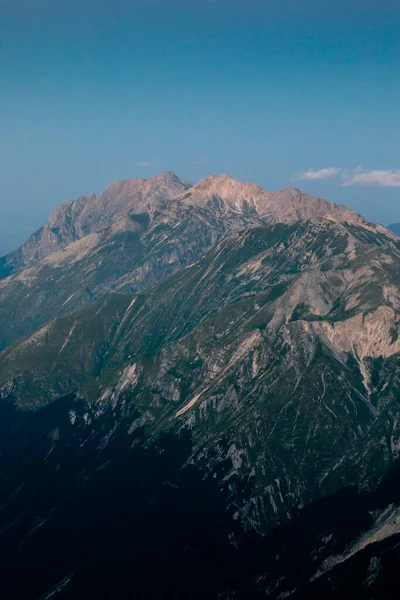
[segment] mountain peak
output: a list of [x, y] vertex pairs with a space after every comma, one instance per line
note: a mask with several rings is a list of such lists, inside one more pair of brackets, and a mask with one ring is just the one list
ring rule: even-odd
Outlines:
[[181, 184], [189, 186], [192, 186], [192, 184], [178, 177], [175, 172], [171, 171], [172, 170], [168, 170], [152, 176], [147, 180], [153, 183], [166, 184]]
[[128, 216], [130, 212], [138, 213], [155, 211], [161, 200], [168, 200], [178, 196], [190, 188], [192, 184], [180, 179], [173, 171], [166, 171], [150, 178], [126, 179], [112, 183], [97, 197], [93, 194], [89, 196], [81, 196], [74, 201], [68, 201], [58, 206], [53, 212], [45, 224], [27, 240], [24, 245], [3, 259], [3, 273], [10, 274], [45, 257], [53, 252], [57, 251], [91, 233], [99, 231]]
[[223, 173], [221, 174], [213, 174], [199, 181], [194, 187], [198, 189], [214, 189], [219, 191], [223, 191], [228, 189], [231, 191], [235, 190], [239, 191], [245, 188], [254, 190], [263, 191], [261, 187], [256, 184], [242, 182], [227, 174]]
[[267, 193], [259, 185], [241, 182], [226, 174], [220, 174], [218, 175], [211, 175], [195, 184], [190, 190], [190, 201], [197, 205], [209, 205], [219, 199], [219, 210], [226, 212], [232, 211], [242, 213], [250, 211], [257, 212], [257, 200], [261, 198]]

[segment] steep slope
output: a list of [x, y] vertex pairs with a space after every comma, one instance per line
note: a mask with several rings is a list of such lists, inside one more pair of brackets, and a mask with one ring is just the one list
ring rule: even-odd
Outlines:
[[[384, 496], [346, 491], [348, 484], [374, 490], [398, 456], [400, 354], [399, 245], [389, 236], [374, 234], [358, 226], [326, 220], [248, 229], [229, 235], [196, 262], [142, 295], [113, 294], [57, 320], [0, 354], [2, 410], [1, 472], [3, 483], [1, 520], [7, 526], [0, 538], [7, 557], [7, 581], [24, 563], [36, 594], [53, 593], [58, 585], [64, 597], [82, 597], [97, 586], [92, 568], [105, 559], [99, 585], [123, 591], [128, 571], [118, 549], [118, 564], [111, 559], [110, 546], [121, 545], [128, 561], [135, 557], [138, 592], [154, 597], [169, 585], [184, 597], [192, 576], [205, 578], [192, 597], [229, 597], [229, 588], [244, 598], [259, 594], [274, 598], [309, 585], [323, 586], [331, 569], [356, 556], [350, 552], [380, 528], [383, 512], [395, 498], [392, 485]], [[171, 551], [164, 571], [157, 557], [154, 562], [161, 573], [158, 592], [149, 581], [143, 561], [150, 560], [150, 548], [144, 540], [166, 510], [173, 530], [157, 525], [152, 534], [162, 556]], [[61, 553], [49, 554], [56, 537], [72, 526], [77, 513], [81, 526], [71, 532]], [[217, 551], [222, 561], [231, 560], [230, 569], [215, 573], [206, 554]], [[45, 547], [46, 569], [31, 558], [36, 546]], [[290, 542], [296, 529], [307, 532], [294, 548]], [[303, 554], [303, 565], [293, 574], [289, 564]], [[104, 498], [95, 514], [79, 506], [93, 507], [94, 498]], [[84, 541], [82, 553], [72, 552], [78, 538]], [[185, 576], [176, 574], [175, 561], [186, 567]], [[339, 524], [331, 503], [345, 516]], [[276, 555], [282, 556], [280, 565], [270, 569]], [[204, 529], [215, 532], [202, 543]], [[176, 546], [167, 541], [176, 536]]]
[[180, 179], [173, 172], [166, 172], [147, 179], [125, 180], [111, 184], [98, 198], [93, 194], [89, 196], [81, 196], [77, 200], [67, 202], [57, 207], [48, 220], [40, 229], [30, 236], [26, 243], [14, 252], [0, 259], [0, 277], [5, 277], [26, 267], [59, 250], [91, 233], [100, 231], [115, 222], [128, 216], [129, 212], [142, 213], [156, 210], [159, 201], [173, 198], [188, 189], [191, 184]]
[[[321, 488], [312, 486], [311, 481], [329, 481], [328, 474], [338, 456], [353, 450], [375, 421], [380, 409], [376, 401], [375, 360], [391, 358], [400, 352], [398, 337], [400, 295], [396, 286], [400, 276], [398, 269], [399, 247], [386, 237], [365, 239], [365, 231], [324, 220], [249, 230], [230, 235], [198, 262], [142, 296], [114, 295], [87, 306], [82, 312], [57, 319], [2, 354], [0, 378], [2, 393], [23, 407], [40, 406], [76, 390], [95, 377], [101, 376], [91, 393], [102, 397], [100, 403], [119, 402], [127, 389], [134, 389], [135, 406], [161, 429], [177, 418], [192, 426], [194, 438], [214, 444], [223, 433], [235, 447], [233, 463], [245, 475], [252, 471], [258, 486], [262, 485], [261, 497], [273, 506], [272, 520], [300, 502], [318, 495]], [[267, 507], [249, 506], [245, 519], [257, 520], [252, 511], [268, 514]], [[299, 457], [282, 452], [283, 440], [299, 449]], [[321, 453], [329, 434], [332, 439], [324, 459]], [[279, 501], [282, 485], [287, 486], [285, 502]], [[264, 454], [267, 438], [272, 456], [267, 459]], [[384, 406], [391, 393], [389, 386], [382, 400]], [[269, 486], [271, 499], [263, 491]], [[280, 455], [273, 458], [273, 446]]]
[[[114, 294], [88, 306], [79, 313], [73, 313], [47, 324], [40, 330], [1, 354], [1, 369], [21, 355], [21, 363], [29, 370], [34, 363], [47, 374], [53, 372], [55, 357], [61, 353], [57, 382], [62, 381], [62, 371], [66, 362], [74, 365], [73, 354], [67, 362], [65, 353], [82, 347], [82, 355], [91, 356], [91, 345], [85, 346], [85, 338], [91, 341], [90, 330], [100, 334], [102, 319], [107, 332], [100, 345], [106, 345], [108, 365], [120, 364], [127, 356], [151, 351], [184, 335], [216, 311], [258, 297], [259, 313], [263, 314], [262, 306], [272, 303], [266, 314], [272, 328], [277, 331], [283, 324], [292, 319], [320, 320], [330, 322], [352, 317], [382, 305], [397, 309], [399, 304], [396, 288], [398, 245], [383, 236], [379, 239], [373, 236], [366, 240], [362, 229], [353, 233], [350, 227], [329, 221], [299, 223], [241, 230], [225, 238], [198, 261], [148, 292], [137, 296]], [[335, 343], [345, 343], [337, 326], [334, 335], [328, 327], [325, 337], [335, 336]], [[41, 346], [48, 349], [52, 365], [51, 370], [40, 351]], [[36, 369], [35, 382], [41, 380]], [[112, 329], [115, 313], [116, 332]], [[35, 390], [32, 381], [27, 387]], [[361, 231], [362, 238], [355, 237]], [[63, 394], [72, 390], [65, 388]], [[384, 244], [387, 254], [381, 249]]]

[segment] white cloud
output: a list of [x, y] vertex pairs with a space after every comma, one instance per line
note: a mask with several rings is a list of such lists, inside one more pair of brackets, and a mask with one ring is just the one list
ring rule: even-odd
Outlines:
[[400, 169], [396, 171], [384, 169], [367, 170], [360, 167], [356, 169], [344, 169], [336, 167], [328, 167], [320, 169], [310, 169], [303, 171], [299, 171], [293, 177], [298, 180], [309, 181], [326, 180], [337, 176], [341, 174], [342, 182], [342, 187], [357, 186], [395, 187], [400, 187]]
[[156, 163], [152, 162], [145, 161], [141, 161], [134, 164], [134, 167], [142, 168], [146, 168], [154, 165]]
[[299, 180], [313, 181], [318, 180], [324, 180], [332, 178], [340, 174], [343, 169], [336, 167], [328, 167], [317, 170], [309, 169], [306, 171], [300, 171], [295, 174], [294, 177]]
[[208, 161], [208, 159], [201, 159], [197, 160], [194, 160], [189, 163], [192, 166], [196, 166], [206, 164]]
[[366, 170], [359, 168], [351, 172], [348, 171], [343, 174], [343, 181], [342, 186], [346, 187], [358, 185], [359, 186], [395, 187], [400, 187], [400, 170], [395, 171], [387, 170]]

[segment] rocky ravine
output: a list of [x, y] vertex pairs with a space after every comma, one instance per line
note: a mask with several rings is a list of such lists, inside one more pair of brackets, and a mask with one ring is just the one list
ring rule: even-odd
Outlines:
[[[397, 478], [400, 441], [398, 391], [399, 387], [400, 243], [397, 237], [349, 211], [291, 191], [274, 195], [278, 208], [273, 217], [264, 191], [223, 177], [207, 179], [164, 206], [169, 215], [187, 210], [189, 222], [226, 223], [212, 239], [170, 271], [172, 276], [144, 290], [163, 275], [144, 280], [139, 293], [124, 278], [118, 293], [99, 290], [98, 299], [47, 323], [0, 353], [0, 381], [2, 420], [0, 471], [2, 477], [1, 544], [7, 558], [4, 564], [4, 588], [16, 597], [109, 597], [121, 594], [130, 597], [235, 598], [338, 597], [347, 589], [360, 598], [389, 596], [398, 533], [397, 518], [400, 494]], [[68, 260], [77, 267], [86, 255], [94, 273], [93, 248], [120, 226], [126, 231], [124, 218], [99, 234], [90, 234], [66, 249], [59, 271], [68, 273]], [[142, 242], [157, 219], [157, 211], [132, 226]], [[59, 252], [4, 282], [5, 289], [21, 275], [59, 260]], [[173, 236], [160, 255], [165, 258], [178, 242]]]

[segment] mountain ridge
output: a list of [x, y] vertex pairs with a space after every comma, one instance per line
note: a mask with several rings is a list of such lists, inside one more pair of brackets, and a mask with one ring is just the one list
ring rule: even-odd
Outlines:
[[223, 209], [222, 214], [228, 210], [257, 214], [272, 223], [307, 218], [334, 218], [367, 224], [359, 214], [341, 205], [332, 204], [321, 198], [315, 198], [295, 188], [273, 192], [268, 192], [256, 184], [242, 183], [227, 175], [211, 175], [194, 185], [178, 177], [171, 170], [145, 179], [125, 179], [111, 184], [97, 197], [93, 194], [69, 201], [58, 206], [43, 226], [29, 237], [26, 243], [11, 253], [0, 258], [0, 277], [6, 277], [91, 233], [98, 232], [132, 212], [149, 212], [151, 218], [157, 209], [159, 201], [166, 200], [183, 199], [194, 204], [210, 206], [210, 197], [216, 196], [222, 201]]
[[258, 226], [270, 223], [289, 223], [309, 218], [322, 219], [326, 218], [360, 225], [367, 231], [385, 231], [368, 223], [357, 213], [292, 189], [271, 193], [254, 184], [242, 183], [227, 175], [212, 175], [193, 185], [181, 180], [173, 172], [165, 172], [147, 179], [123, 180], [110, 185], [100, 196], [81, 197], [58, 208], [45, 225], [16, 252], [1, 259], [5, 278], [0, 279], [0, 313], [4, 326], [0, 334], [0, 349], [60, 314], [78, 309], [81, 305], [111, 291], [138, 292], [172, 274], [178, 269], [195, 261], [223, 236], [240, 228]]

